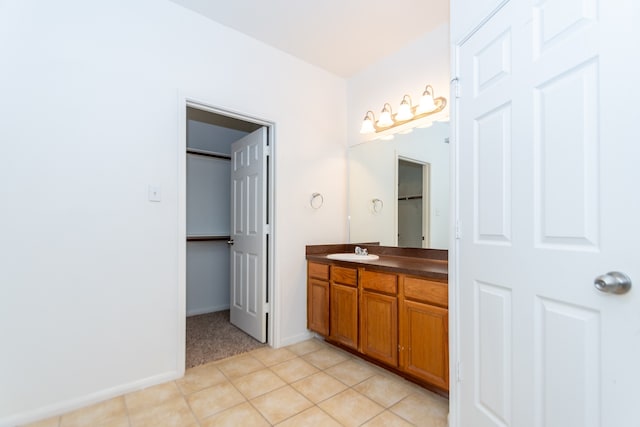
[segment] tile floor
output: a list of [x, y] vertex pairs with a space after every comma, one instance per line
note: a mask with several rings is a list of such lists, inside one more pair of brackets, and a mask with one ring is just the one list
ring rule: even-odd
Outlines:
[[318, 340], [313, 339], [280, 349], [262, 348], [237, 356], [189, 369], [181, 379], [134, 392], [59, 416], [31, 424], [28, 427], [119, 427], [170, 426], [181, 427], [248, 426], [252, 427], [267, 426], [350, 426], [383, 427], [406, 426], [447, 427], [448, 401], [401, 378]]

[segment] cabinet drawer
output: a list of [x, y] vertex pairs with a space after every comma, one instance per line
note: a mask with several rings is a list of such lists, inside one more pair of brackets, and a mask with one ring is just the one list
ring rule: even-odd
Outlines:
[[357, 286], [357, 270], [353, 268], [348, 268], [337, 266], [331, 266], [331, 280], [334, 282], [350, 286]]
[[397, 275], [385, 273], [369, 271], [364, 271], [362, 277], [362, 284], [364, 289], [377, 291], [397, 295]]
[[404, 282], [404, 294], [405, 298], [426, 302], [446, 307], [448, 306], [448, 285], [447, 283], [412, 277], [405, 277]]
[[322, 264], [310, 262], [308, 264], [308, 273], [309, 277], [312, 277], [325, 280], [329, 280], [329, 264]]

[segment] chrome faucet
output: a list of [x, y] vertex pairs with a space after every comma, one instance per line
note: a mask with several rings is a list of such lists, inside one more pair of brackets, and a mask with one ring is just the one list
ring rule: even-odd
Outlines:
[[360, 255], [367, 256], [368, 255], [368, 251], [366, 248], [362, 248], [358, 246], [356, 246], [355, 249], [355, 253], [356, 255]]

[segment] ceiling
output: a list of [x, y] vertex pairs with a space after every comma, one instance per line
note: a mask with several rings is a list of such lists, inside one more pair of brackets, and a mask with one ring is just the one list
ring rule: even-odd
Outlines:
[[343, 77], [348, 77], [397, 50], [449, 20], [449, 0], [295, 0], [170, 0], [172, 1], [301, 59]]

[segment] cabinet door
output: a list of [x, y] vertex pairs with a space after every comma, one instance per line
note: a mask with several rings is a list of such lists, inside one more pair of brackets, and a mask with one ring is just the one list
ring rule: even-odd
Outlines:
[[396, 367], [398, 366], [398, 325], [397, 308], [398, 302], [397, 297], [364, 291], [362, 294], [360, 318], [361, 346], [361, 352], [380, 361]]
[[307, 302], [307, 328], [326, 337], [329, 333], [329, 282], [311, 278], [308, 279]]
[[358, 343], [358, 326], [357, 322], [358, 318], [358, 288], [332, 283], [330, 290], [330, 298], [331, 302], [330, 307], [331, 316], [330, 333], [331, 338], [351, 348], [357, 349]]
[[448, 390], [449, 386], [448, 345], [448, 310], [427, 304], [404, 300], [402, 309], [401, 344], [402, 353], [401, 368], [408, 373], [424, 380], [444, 390]]

